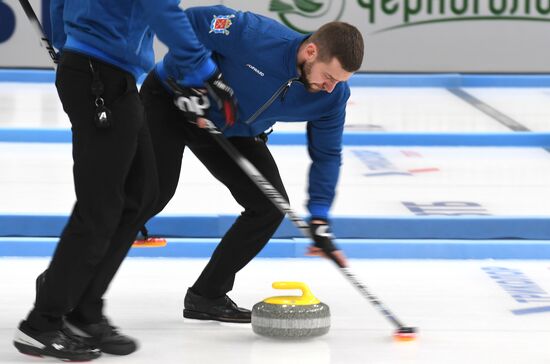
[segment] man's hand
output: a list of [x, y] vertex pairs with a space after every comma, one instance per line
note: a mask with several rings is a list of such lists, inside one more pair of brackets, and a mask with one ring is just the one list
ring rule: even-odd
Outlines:
[[173, 100], [176, 107], [181, 110], [188, 122], [195, 124], [202, 128], [205, 127], [207, 113], [210, 107], [210, 102], [206, 94], [206, 90], [189, 87], [182, 87], [170, 77], [166, 81], [174, 94]]
[[211, 78], [207, 80], [205, 85], [209, 95], [215, 102], [218, 108], [223, 111], [226, 122], [226, 126], [232, 126], [237, 118], [237, 102], [233, 90], [225, 81], [220, 71], [217, 71]]
[[207, 117], [207, 113], [210, 106], [210, 102], [204, 90], [193, 88], [183, 88], [179, 87], [174, 90], [174, 103], [177, 108], [182, 111], [187, 121], [191, 123], [198, 124], [198, 121]]
[[318, 219], [315, 219], [310, 222], [310, 233], [313, 240], [314, 244], [308, 247], [308, 251], [307, 256], [323, 256], [328, 257], [327, 254], [329, 254], [335, 258], [340, 266], [345, 267], [347, 266], [347, 260], [343, 252], [336, 247], [333, 242], [334, 237], [331, 232], [330, 227], [327, 221]]

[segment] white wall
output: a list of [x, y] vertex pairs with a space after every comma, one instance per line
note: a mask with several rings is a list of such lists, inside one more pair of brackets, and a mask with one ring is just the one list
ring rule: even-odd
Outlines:
[[[339, 19], [356, 25], [365, 36], [367, 50], [363, 70], [375, 72], [550, 72], [550, 0], [256, 0], [252, 1], [238, 0], [212, 1], [204, 0], [183, 0], [182, 7], [221, 4], [239, 9], [252, 11], [281, 20], [286, 19], [288, 25], [305, 30], [313, 30], [326, 22]], [[0, 67], [47, 67], [50, 61], [44, 51], [40, 49], [34, 33], [22, 11], [17, 0], [0, 0]], [[2, 40], [8, 32], [7, 6], [14, 11], [16, 19], [15, 30], [10, 38]], [[287, 8], [293, 12], [279, 13], [270, 10], [270, 6], [278, 4]], [[30, 0], [40, 18], [42, 1]], [[158, 56], [162, 55], [165, 49], [162, 45], [157, 45]], [[301, 11], [298, 5], [310, 12]]]

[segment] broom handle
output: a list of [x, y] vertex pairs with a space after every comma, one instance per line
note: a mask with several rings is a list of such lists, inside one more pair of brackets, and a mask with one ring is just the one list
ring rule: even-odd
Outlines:
[[28, 0], [18, 0], [23, 9], [28, 19], [38, 35], [40, 39], [40, 45], [46, 49], [50, 57], [53, 62], [54, 69], [57, 69], [58, 58], [57, 54], [54, 49], [50, 41], [46, 35], [41, 24]]
[[[227, 154], [235, 161], [248, 176], [260, 189], [269, 200], [282, 212], [287, 215], [294, 224], [302, 233], [306, 237], [311, 239], [309, 224], [302, 219], [291, 207], [288, 202], [270, 182], [266, 180], [253, 164], [246, 159], [224, 136], [214, 124], [210, 121], [206, 119], [206, 129]], [[332, 252], [323, 252], [336, 264], [342, 273], [352, 285], [356, 287], [364, 297], [376, 307], [381, 314], [385, 317], [397, 328], [404, 328], [403, 324], [374, 294], [370, 293], [366, 286], [360, 282], [356, 276], [349, 268], [342, 265]]]

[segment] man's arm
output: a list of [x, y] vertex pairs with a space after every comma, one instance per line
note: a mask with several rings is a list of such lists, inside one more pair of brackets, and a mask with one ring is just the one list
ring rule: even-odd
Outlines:
[[204, 86], [207, 90], [209, 95], [214, 101], [219, 109], [224, 113], [227, 125], [231, 126], [235, 122], [237, 110], [237, 102], [232, 89], [225, 81], [219, 69], [211, 58], [211, 53], [197, 38], [186, 14], [179, 7], [179, 0], [168, 0], [160, 1], [140, 0], [148, 16], [148, 23], [155, 32], [158, 38], [169, 47], [169, 51], [157, 66], [157, 71], [163, 80], [171, 78], [185, 86]]
[[66, 34], [64, 28], [63, 16], [64, 0], [51, 0], [50, 7], [51, 30], [52, 36], [52, 45], [59, 51], [61, 51], [65, 43], [66, 39]]
[[307, 206], [312, 218], [316, 218], [324, 220], [328, 220], [329, 211], [334, 199], [336, 187], [338, 181], [341, 163], [342, 139], [345, 117], [345, 109], [346, 103], [349, 97], [349, 90], [347, 86], [336, 109], [329, 115], [322, 119], [308, 122], [307, 131], [308, 151], [312, 161], [309, 172], [309, 186], [308, 188], [309, 198]]
[[345, 116], [345, 107], [350, 94], [347, 86], [334, 112], [319, 120], [308, 122], [307, 132], [308, 140], [308, 149], [312, 162], [309, 173], [309, 200], [307, 206], [311, 216], [310, 221], [310, 231], [314, 244], [309, 247], [307, 255], [324, 255], [328, 253], [332, 254], [343, 267], [347, 266], [347, 260], [344, 254], [334, 243], [334, 238], [331, 232], [329, 221], [329, 211], [333, 202], [341, 164], [342, 139]]
[[187, 76], [194, 75], [203, 82], [212, 76], [215, 72], [217, 68], [211, 59], [210, 51], [198, 40], [186, 14], [179, 6], [179, 0], [163, 0], [159, 1], [141, 0], [141, 4], [148, 16], [146, 20], [159, 39], [170, 49], [164, 58], [164, 67], [168, 75], [176, 80], [180, 80]]
[[309, 211], [312, 218], [328, 219], [329, 210], [334, 200], [336, 186], [339, 176], [341, 161], [341, 145], [343, 125], [334, 125], [329, 128], [322, 126], [323, 120], [318, 123], [308, 123], [307, 131], [308, 137], [308, 149], [312, 162], [309, 172], [309, 188], [308, 186], [309, 199], [307, 205]]

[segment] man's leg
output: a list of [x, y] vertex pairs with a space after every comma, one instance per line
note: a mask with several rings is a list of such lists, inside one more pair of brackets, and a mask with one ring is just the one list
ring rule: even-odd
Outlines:
[[174, 107], [172, 96], [169, 95], [157, 78], [155, 73], [151, 72], [144, 82], [140, 90], [140, 94], [146, 113], [146, 117], [151, 137], [156, 164], [159, 184], [159, 196], [156, 207], [149, 217], [150, 218], [162, 211], [174, 195], [177, 188], [181, 170], [182, 157], [186, 146], [183, 135], [184, 127], [187, 123], [183, 118], [181, 112]]
[[[241, 311], [224, 296], [232, 287], [235, 274], [251, 260], [265, 245], [282, 220], [283, 215], [262, 193], [211, 137], [208, 132], [186, 122], [182, 114], [174, 105], [171, 97], [156, 78], [154, 74], [150, 74], [141, 89], [142, 100], [146, 110], [156, 157], [160, 184], [160, 197], [157, 212], [161, 211], [175, 192], [180, 173], [183, 152], [186, 145], [193, 146], [193, 152], [218, 180], [223, 182], [229, 188], [236, 199], [246, 210], [226, 235], [216, 250], [210, 262], [197, 282], [197, 299], [201, 300], [203, 295], [210, 305], [213, 297], [215, 306], [220, 301], [222, 312], [229, 307], [230, 313], [229, 321], [244, 319], [250, 321], [250, 314], [249, 310]], [[233, 138], [232, 142], [274, 185], [285, 197], [287, 196], [274, 161], [264, 142], [255, 138]]]
[[132, 96], [136, 89], [134, 79], [125, 72], [93, 60], [94, 67], [100, 72], [104, 87], [104, 95], [105, 105], [111, 108], [113, 125], [106, 129], [97, 128], [94, 122], [95, 100], [91, 92], [92, 79], [88, 57], [66, 52], [63, 57], [57, 75], [56, 83], [62, 103], [71, 121], [73, 136], [74, 179], [77, 202], [67, 225], [64, 230], [37, 296], [34, 308], [28, 316], [27, 324], [35, 330], [42, 331], [60, 330], [63, 326], [62, 317], [76, 307], [84, 291], [95, 274], [107, 251], [112, 238], [120, 222], [125, 200], [124, 187], [137, 147], [137, 134], [143, 123], [143, 118], [137, 120], [127, 117], [139, 105], [139, 101]]
[[98, 266], [94, 276], [86, 288], [78, 304], [71, 312], [70, 316], [81, 321], [92, 323], [99, 322], [102, 318], [103, 296], [123, 260], [126, 256], [139, 229], [144, 223], [152, 211], [156, 207], [158, 192], [158, 180], [152, 147], [147, 125], [144, 125], [139, 135], [137, 152], [126, 180], [124, 189], [125, 193], [125, 203], [119, 224], [112, 238], [104, 258]]
[[139, 134], [137, 152], [125, 183], [125, 205], [119, 225], [111, 240], [109, 247], [104, 258], [98, 266], [96, 273], [85, 290], [78, 304], [67, 317], [72, 329], [79, 334], [91, 337], [90, 341], [105, 353], [120, 355], [127, 355], [137, 349], [136, 341], [120, 333], [108, 320], [103, 313], [103, 297], [109, 285], [127, 254], [136, 236], [137, 232], [147, 219], [156, 206], [158, 194], [158, 180], [151, 141], [146, 123]]
[[[217, 144], [207, 132], [190, 125], [187, 129], [187, 143], [194, 153], [215, 177], [227, 186], [236, 200], [245, 210], [223, 237], [213, 254], [209, 262], [191, 289], [186, 300], [186, 317], [197, 318], [208, 318], [192, 311], [201, 311], [200, 307], [204, 302], [194, 299], [194, 295], [215, 300], [219, 303], [232, 288], [236, 273], [258, 254], [272, 236], [284, 218], [283, 214], [262, 192], [230, 157]], [[259, 138], [229, 138], [230, 142], [247, 158], [284, 197], [288, 199], [276, 164], [264, 141]], [[214, 311], [209, 318], [230, 321], [235, 317], [237, 322], [244, 317], [243, 313], [230, 309]]]

